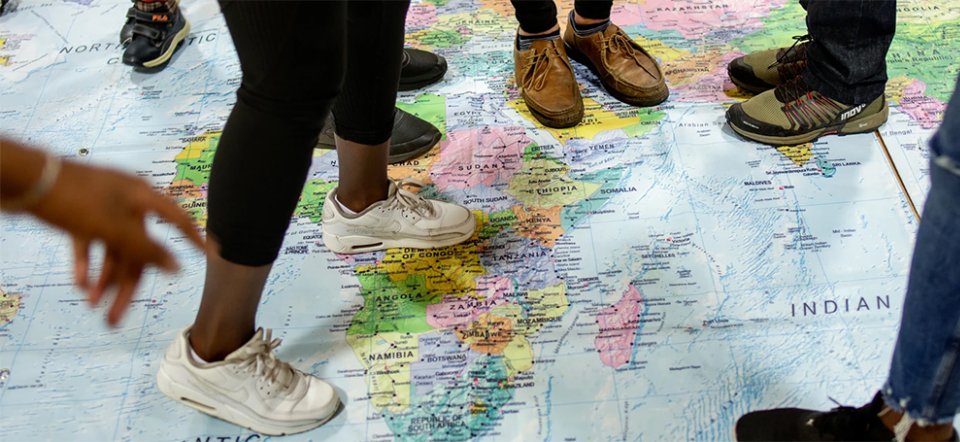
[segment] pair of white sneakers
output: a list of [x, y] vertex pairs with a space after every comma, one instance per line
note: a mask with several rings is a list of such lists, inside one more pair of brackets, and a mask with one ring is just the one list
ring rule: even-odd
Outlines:
[[[303, 372], [276, 358], [273, 351], [280, 343], [280, 339], [271, 340], [271, 331], [259, 329], [251, 340], [220, 362], [205, 363], [194, 356], [189, 343], [190, 326], [179, 333], [164, 355], [157, 377], [158, 389], [170, 398], [200, 411], [263, 434], [272, 435], [294, 434], [316, 428], [332, 418], [340, 407], [339, 395], [334, 387], [317, 377]], [[408, 184], [423, 187], [423, 183], [408, 179], [391, 184], [387, 199], [372, 205], [360, 213], [352, 214], [342, 208], [336, 198], [336, 188], [327, 194], [322, 217], [323, 239], [326, 246], [336, 253], [348, 254], [396, 248], [434, 248], [455, 245], [468, 239], [475, 233], [476, 221], [470, 210], [455, 204], [424, 198], [403, 189]]]

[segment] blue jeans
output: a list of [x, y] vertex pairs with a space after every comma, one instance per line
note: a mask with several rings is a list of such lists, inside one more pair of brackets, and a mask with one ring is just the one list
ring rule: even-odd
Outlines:
[[914, 252], [903, 310], [901, 327], [894, 354], [889, 378], [883, 390], [887, 406], [906, 415], [908, 422], [915, 421], [923, 425], [951, 423], [960, 409], [960, 308], [960, 92], [960, 78], [938, 131], [930, 142], [933, 157], [931, 164], [932, 186], [924, 207]]

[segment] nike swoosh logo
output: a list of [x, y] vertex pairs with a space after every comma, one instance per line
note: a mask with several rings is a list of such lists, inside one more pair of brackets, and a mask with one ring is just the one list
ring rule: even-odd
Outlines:
[[218, 396], [226, 396], [231, 399], [241, 403], [243, 403], [248, 399], [249, 395], [246, 389], [242, 388], [235, 390], [226, 389], [208, 382], [198, 377], [194, 377], [188, 380], [191, 385], [200, 390], [215, 397]]

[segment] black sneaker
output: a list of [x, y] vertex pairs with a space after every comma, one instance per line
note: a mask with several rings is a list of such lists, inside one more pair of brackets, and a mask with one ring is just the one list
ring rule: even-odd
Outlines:
[[123, 54], [122, 60], [124, 64], [142, 68], [150, 68], [160, 66], [168, 61], [179, 45], [189, 33], [190, 25], [182, 14], [181, 8], [177, 8], [175, 12], [171, 12], [164, 6], [148, 13], [132, 8], [135, 24], [132, 29], [132, 36]]
[[398, 91], [404, 91], [415, 90], [436, 83], [442, 79], [447, 70], [447, 64], [445, 58], [430, 52], [414, 49], [404, 48], [403, 53], [402, 65]]
[[[391, 164], [399, 163], [422, 155], [427, 152], [439, 142], [442, 136], [439, 130], [430, 123], [400, 109], [395, 109], [395, 116], [388, 161]], [[335, 122], [332, 112], [328, 117], [318, 140], [317, 148], [335, 149]]]
[[[734, 437], [737, 442], [760, 441], [889, 441], [895, 440], [895, 434], [884, 426], [878, 415], [884, 408], [883, 396], [878, 391], [872, 402], [860, 408], [841, 406], [828, 412], [791, 408], [766, 410], [749, 413], [741, 417], [736, 423]], [[955, 430], [951, 440], [957, 441], [957, 434]]]
[[878, 128], [887, 120], [889, 111], [884, 94], [869, 103], [847, 104], [831, 99], [808, 87], [801, 75], [792, 80], [755, 96], [744, 102], [735, 104], [726, 111], [727, 121], [736, 132], [746, 138], [773, 146], [795, 145], [813, 141], [824, 135], [841, 135], [871, 132]]
[[133, 29], [136, 24], [137, 11], [136, 7], [132, 7], [128, 9], [126, 17], [127, 17], [126, 21], [121, 28], [119, 36], [121, 46], [129, 43], [132, 39], [133, 35]]
[[759, 93], [777, 86], [791, 80], [801, 74], [807, 65], [807, 48], [811, 39], [809, 35], [793, 37], [795, 41], [791, 47], [772, 49], [753, 53], [734, 59], [728, 66], [728, 73], [730, 78], [740, 89], [755, 93]]

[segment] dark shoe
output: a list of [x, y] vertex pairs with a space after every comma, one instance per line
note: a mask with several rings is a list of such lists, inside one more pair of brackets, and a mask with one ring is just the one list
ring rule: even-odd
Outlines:
[[[439, 130], [430, 123], [400, 109], [396, 109], [388, 161], [391, 164], [397, 163], [421, 156], [435, 146], [440, 140], [442, 136]], [[328, 117], [318, 140], [317, 148], [335, 149], [335, 122], [332, 112]]]
[[637, 106], [653, 106], [661, 103], [668, 98], [669, 93], [662, 70], [656, 60], [642, 47], [634, 41], [616, 25], [611, 22], [605, 30], [583, 37], [577, 35], [572, 25], [568, 25], [563, 36], [567, 52], [571, 58], [588, 67], [599, 79], [609, 93], [620, 101]]
[[823, 135], [863, 133], [875, 130], [887, 120], [889, 110], [887, 105], [885, 96], [881, 96], [869, 103], [853, 104], [845, 104], [822, 95], [816, 91], [809, 90], [801, 75], [781, 85], [762, 93], [742, 103], [736, 103], [726, 111], [727, 121], [736, 132], [746, 138], [767, 144], [778, 146], [800, 144], [813, 141]]
[[132, 37], [123, 54], [122, 60], [124, 64], [142, 68], [150, 68], [159, 66], [168, 61], [177, 48], [180, 42], [189, 34], [190, 26], [178, 7], [175, 12], [171, 12], [165, 6], [150, 12], [146, 12], [134, 9], [134, 19], [136, 23], [132, 30]]
[[[749, 413], [741, 417], [736, 423], [734, 437], [737, 442], [760, 441], [891, 441], [895, 439], [895, 434], [886, 428], [878, 415], [884, 408], [883, 398], [878, 391], [871, 403], [859, 408], [841, 406], [828, 412], [791, 408], [766, 410]], [[957, 434], [955, 430], [951, 440], [957, 441]]]
[[583, 118], [584, 108], [580, 90], [562, 42], [560, 38], [533, 41], [528, 50], [520, 51], [515, 40], [514, 56], [516, 84], [525, 103], [535, 118], [545, 126], [555, 128], [565, 128], [577, 125]]
[[414, 49], [404, 48], [403, 55], [399, 86], [398, 91], [406, 91], [418, 89], [439, 82], [443, 77], [447, 70], [447, 64], [445, 59], [441, 56], [430, 52]]
[[772, 49], [754, 53], [734, 59], [728, 66], [728, 73], [732, 81], [740, 88], [749, 92], [758, 93], [768, 90], [795, 78], [802, 73], [807, 64], [807, 49], [811, 38], [807, 35], [794, 37], [795, 41], [791, 47]]
[[120, 44], [123, 45], [128, 44], [132, 40], [133, 34], [133, 29], [136, 24], [137, 11], [136, 7], [132, 7], [128, 9], [126, 22], [124, 24], [121, 28], [119, 37], [120, 39]]

